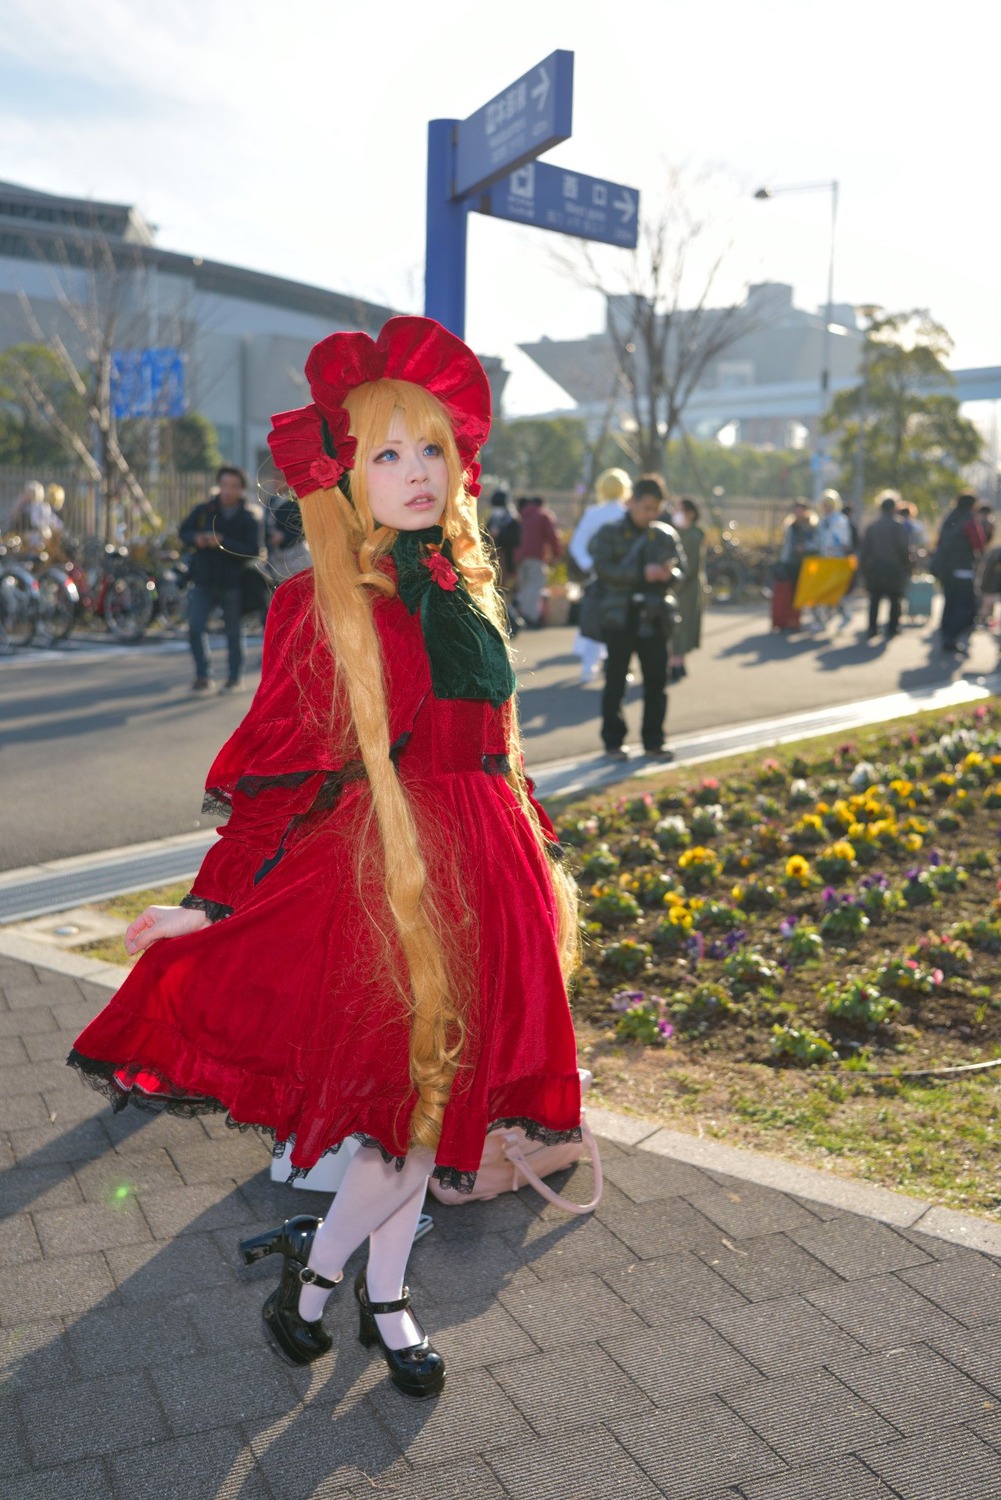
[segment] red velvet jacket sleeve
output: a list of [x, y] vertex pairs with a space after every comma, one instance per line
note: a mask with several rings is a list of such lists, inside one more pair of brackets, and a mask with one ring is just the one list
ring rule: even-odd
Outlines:
[[318, 791], [325, 772], [341, 768], [322, 727], [331, 703], [333, 671], [327, 643], [318, 638], [312, 619], [312, 575], [304, 572], [279, 587], [273, 598], [265, 628], [261, 680], [247, 715], [214, 759], [206, 782], [206, 808], [229, 813], [228, 821], [217, 830], [218, 838], [203, 860], [190, 894], [199, 901], [232, 909], [248, 896], [263, 862], [276, 852], [291, 818], [306, 811]]
[[229, 820], [217, 830], [217, 840], [207, 852], [192, 887], [191, 894], [201, 902], [233, 909], [249, 896], [262, 866], [277, 853], [293, 818], [305, 813], [313, 802], [323, 780], [322, 772], [306, 776], [295, 788], [276, 785], [264, 787], [252, 795], [238, 790], [233, 793]]
[[[291, 819], [308, 811], [327, 774], [339, 771], [359, 754], [350, 740], [338, 748], [329, 730], [334, 688], [334, 666], [327, 641], [314, 622], [312, 571], [305, 570], [277, 588], [269, 610], [264, 638], [261, 681], [246, 717], [216, 756], [206, 780], [206, 805], [230, 815], [204, 859], [190, 894], [197, 900], [234, 908], [248, 896], [264, 861], [276, 854]], [[430, 673], [418, 625], [398, 599], [379, 596], [373, 600], [373, 617], [380, 640], [387, 697], [391, 745], [411, 728], [422, 700], [430, 690]]]

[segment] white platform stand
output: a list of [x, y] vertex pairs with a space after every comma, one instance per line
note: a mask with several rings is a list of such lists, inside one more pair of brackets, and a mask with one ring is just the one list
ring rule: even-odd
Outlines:
[[[326, 1154], [306, 1174], [295, 1179], [291, 1186], [315, 1192], [334, 1194], [339, 1188], [348, 1164], [360, 1146], [358, 1139], [348, 1138], [338, 1151]], [[280, 1158], [272, 1158], [270, 1176], [272, 1181], [286, 1184], [289, 1172], [289, 1153]]]

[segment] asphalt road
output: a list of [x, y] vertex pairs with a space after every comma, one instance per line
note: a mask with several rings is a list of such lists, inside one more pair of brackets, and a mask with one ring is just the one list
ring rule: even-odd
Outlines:
[[[124, 649], [97, 640], [74, 639], [55, 652], [23, 651], [0, 658], [0, 870], [191, 831], [212, 822], [199, 815], [201, 788], [212, 756], [245, 712], [257, 672], [250, 671], [244, 697], [192, 698], [190, 658], [182, 642], [151, 642]], [[958, 669], [936, 653], [927, 625], [910, 626], [891, 644], [866, 644], [861, 638], [862, 601], [852, 625], [829, 637], [773, 636], [762, 609], [716, 610], [708, 615], [702, 650], [689, 658], [689, 677], [671, 692], [668, 734], [742, 723], [948, 681]], [[522, 633], [517, 640], [522, 722], [529, 767], [598, 750], [599, 683], [581, 688], [571, 628]], [[977, 676], [995, 668], [993, 643], [981, 633], [960, 673]], [[627, 716], [634, 734], [639, 725], [638, 685], [631, 688]], [[259, 664], [260, 637], [249, 643], [249, 666]]]

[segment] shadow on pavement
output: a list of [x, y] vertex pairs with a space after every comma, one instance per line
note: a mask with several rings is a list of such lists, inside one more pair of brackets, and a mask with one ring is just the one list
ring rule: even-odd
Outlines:
[[[484, 1368], [486, 1349], [494, 1359], [536, 1355], [536, 1345], [499, 1299], [541, 1292], [540, 1276], [559, 1274], [570, 1238], [608, 1232], [562, 1215], [549, 1224], [543, 1202], [530, 1193], [452, 1208], [431, 1204], [437, 1227], [414, 1251], [409, 1272], [418, 1313], [448, 1359], [450, 1404], [409, 1400], [390, 1386], [382, 1358], [358, 1344], [353, 1279], [365, 1253], [355, 1253], [325, 1315], [335, 1342], [331, 1355], [302, 1370], [285, 1364], [268, 1345], [260, 1320], [261, 1305], [281, 1273], [277, 1257], [246, 1269], [239, 1260], [238, 1241], [296, 1213], [323, 1213], [330, 1198], [270, 1182], [268, 1149], [256, 1135], [228, 1129], [219, 1115], [187, 1120], [128, 1109], [118, 1114], [68, 1070], [54, 1113], [73, 1118], [65, 1129], [14, 1132], [22, 1151], [0, 1182], [0, 1210], [12, 1236], [31, 1239], [0, 1285], [4, 1444], [0, 1472], [42, 1482], [47, 1500], [83, 1500], [110, 1494], [103, 1476], [110, 1469], [114, 1492], [138, 1500], [183, 1492], [185, 1499], [290, 1500], [385, 1485], [400, 1497], [438, 1492], [432, 1467], [443, 1463], [455, 1483], [483, 1446], [535, 1436]], [[55, 1058], [44, 1076], [59, 1084]]]

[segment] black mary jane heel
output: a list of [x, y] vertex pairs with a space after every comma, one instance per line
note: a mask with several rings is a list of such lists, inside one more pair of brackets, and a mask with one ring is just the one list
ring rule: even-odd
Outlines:
[[241, 1242], [239, 1247], [244, 1263], [249, 1265], [270, 1254], [277, 1253], [284, 1257], [280, 1284], [265, 1301], [261, 1314], [266, 1328], [277, 1351], [290, 1363], [301, 1365], [312, 1363], [330, 1350], [333, 1341], [320, 1320], [309, 1321], [302, 1318], [298, 1310], [299, 1295], [303, 1285], [313, 1285], [332, 1290], [343, 1278], [343, 1274], [333, 1281], [322, 1277], [307, 1265], [316, 1232], [322, 1220], [304, 1215], [286, 1221], [279, 1227]]
[[402, 1392], [412, 1397], [423, 1398], [438, 1395], [445, 1383], [446, 1369], [444, 1361], [425, 1336], [419, 1344], [400, 1349], [391, 1349], [385, 1344], [374, 1316], [411, 1309], [410, 1290], [404, 1286], [402, 1298], [387, 1302], [371, 1302], [368, 1297], [365, 1272], [361, 1270], [356, 1278], [355, 1293], [360, 1310], [359, 1340], [366, 1349], [378, 1343], [385, 1358], [392, 1383]]

